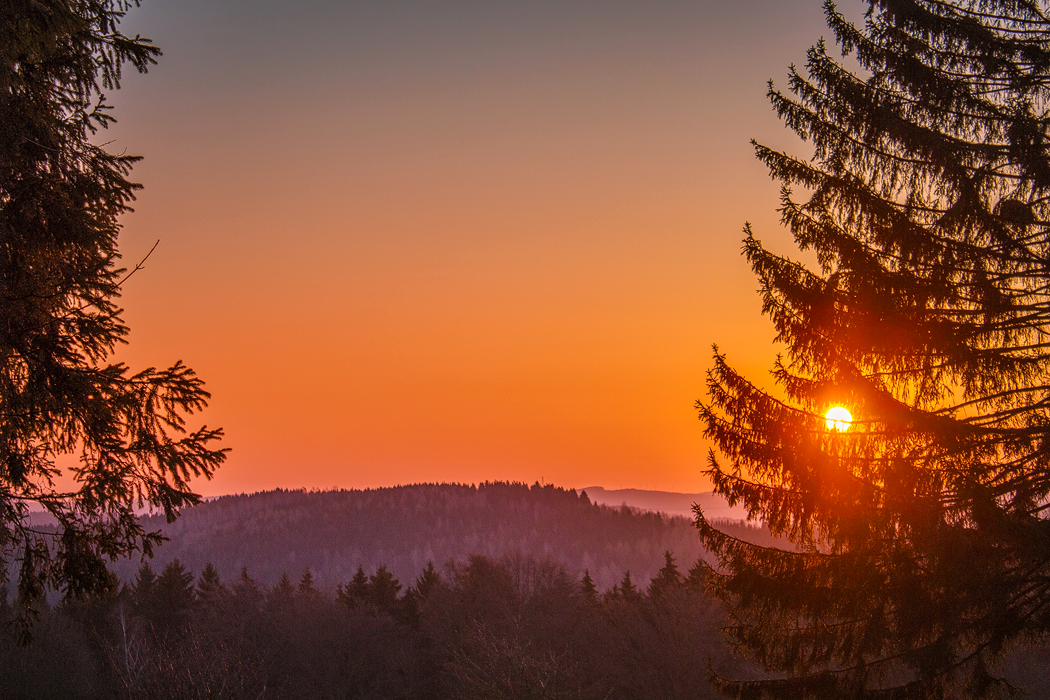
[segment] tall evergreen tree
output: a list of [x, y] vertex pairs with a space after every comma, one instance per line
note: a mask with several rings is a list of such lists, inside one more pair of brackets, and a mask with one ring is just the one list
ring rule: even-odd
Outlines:
[[[748, 544], [722, 534], [697, 513], [700, 535], [719, 559], [709, 581], [731, 605], [736, 619], [729, 632], [775, 679], [720, 684], [730, 696], [751, 698], [988, 697], [1009, 688], [994, 672], [996, 658], [1018, 641], [1044, 639], [1050, 630], [1050, 387], [1047, 382], [1050, 285], [1047, 216], [1050, 211], [1050, 20], [1040, 0], [871, 0], [863, 26], [848, 21], [828, 2], [826, 17], [852, 72], [820, 42], [809, 51], [805, 74], [790, 69], [788, 94], [770, 87], [769, 98], [783, 122], [814, 147], [812, 158], [799, 158], [756, 144], [757, 156], [783, 184], [781, 214], [801, 250], [816, 252], [817, 270], [767, 251], [746, 228], [745, 253], [760, 281], [764, 307], [787, 351], [771, 372], [781, 392], [774, 396], [736, 373], [716, 348], [707, 401], [697, 403], [707, 436], [715, 443], [708, 472], [718, 492], [794, 542], [799, 551], [785, 552]], [[837, 403], [849, 408], [853, 423], [829, 427], [823, 413]]]
[[592, 606], [598, 605], [599, 599], [599, 594], [595, 583], [589, 573], [589, 570], [585, 569], [584, 574], [580, 582], [579, 587], [580, 595], [585, 604]]
[[154, 615], [156, 604], [157, 576], [148, 562], [143, 562], [138, 570], [135, 581], [127, 589], [137, 614], [151, 619]]
[[[7, 0], [0, 7], [0, 413], [0, 574], [6, 574], [10, 560], [18, 560], [18, 591], [24, 612], [52, 586], [72, 598], [104, 589], [109, 583], [105, 562], [139, 549], [148, 554], [160, 535], [145, 532], [134, 515], [133, 504], [151, 503], [173, 519], [181, 507], [198, 502], [188, 483], [193, 476], [209, 476], [225, 457], [214, 445], [220, 430], [186, 428], [186, 415], [203, 408], [209, 396], [197, 375], [180, 362], [163, 371], [151, 368], [136, 372], [108, 358], [129, 333], [116, 303], [126, 274], [118, 265], [119, 222], [140, 186], [127, 179], [137, 157], [108, 152], [94, 135], [112, 122], [103, 91], [117, 89], [125, 64], [144, 72], [160, 53], [147, 39], [122, 35], [117, 25], [137, 0]], [[27, 514], [34, 503], [51, 513], [60, 523], [57, 536], [30, 528]], [[70, 493], [55, 488], [60, 456], [74, 456], [78, 464], [70, 469], [77, 485]]]
[[230, 594], [223, 583], [216, 568], [212, 563], [208, 562], [204, 567], [196, 583], [196, 600], [203, 608], [214, 609]]
[[710, 568], [706, 562], [702, 559], [698, 559], [688, 571], [684, 581], [686, 588], [696, 593], [700, 593], [704, 591], [708, 574]]
[[638, 589], [636, 585], [632, 582], [630, 572], [626, 571], [620, 583], [608, 591], [606, 596], [616, 600], [622, 600], [627, 603], [632, 604], [640, 603], [643, 599], [642, 593]]
[[258, 584], [249, 574], [246, 566], [244, 566], [237, 581], [232, 586], [233, 599], [242, 616], [248, 616], [259, 610], [264, 600], [263, 592]]
[[658, 598], [663, 595], [681, 587], [683, 583], [683, 578], [670, 551], [665, 551], [665, 566], [659, 570], [657, 574], [650, 582], [648, 593], [651, 598]]
[[296, 588], [287, 573], [283, 572], [278, 582], [269, 592], [269, 600], [272, 604], [279, 605], [287, 605], [294, 599], [296, 592]]
[[441, 586], [443, 582], [440, 575], [436, 570], [432, 561], [428, 560], [426, 567], [417, 579], [413, 587], [414, 590], [421, 600], [425, 600], [437, 589]]
[[160, 633], [173, 633], [183, 631], [192, 609], [195, 597], [194, 577], [177, 558], [165, 566], [153, 585], [153, 595], [155, 601], [153, 623]]
[[369, 577], [368, 594], [368, 600], [377, 610], [392, 614], [397, 607], [399, 593], [402, 587], [400, 583], [389, 571], [385, 565], [381, 565], [374, 574]]
[[315, 598], [320, 595], [315, 585], [315, 579], [310, 568], [308, 566], [303, 573], [298, 584], [297, 591], [299, 595], [304, 598]]
[[363, 566], [360, 565], [351, 580], [345, 587], [340, 584], [336, 588], [337, 600], [347, 607], [353, 609], [368, 599], [370, 594], [370, 587], [369, 578], [364, 571]]

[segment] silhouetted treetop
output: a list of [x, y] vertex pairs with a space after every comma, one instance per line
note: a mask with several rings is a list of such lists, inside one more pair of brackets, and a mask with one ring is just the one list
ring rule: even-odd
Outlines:
[[[783, 185], [780, 211], [799, 248], [816, 253], [816, 269], [766, 250], [746, 226], [745, 253], [759, 279], [763, 306], [786, 350], [771, 372], [780, 390], [775, 396], [736, 372], [716, 347], [706, 401], [697, 403], [706, 434], [717, 446], [707, 471], [719, 493], [748, 510], [802, 550], [789, 553], [737, 540], [698, 517], [700, 535], [719, 560], [708, 581], [732, 606], [736, 620], [729, 633], [777, 679], [721, 685], [734, 698], [849, 697], [989, 697], [1008, 688], [991, 670], [1009, 644], [1050, 633], [1050, 587], [1047, 455], [1050, 296], [1047, 221], [1050, 210], [1050, 23], [1043, 3], [1020, 0], [871, 0], [863, 25], [853, 24], [827, 1], [826, 18], [844, 58], [838, 59], [822, 41], [810, 49], [804, 72], [791, 67], [785, 93], [770, 83], [768, 96], [781, 119], [814, 149], [806, 159], [755, 144], [757, 156]], [[844, 431], [828, 426], [823, 415], [833, 405], [847, 406], [854, 419]]]
[[596, 585], [590, 575], [589, 570], [585, 570], [580, 583], [580, 593], [584, 600], [589, 604], [597, 604], [599, 599]]
[[[167, 369], [133, 370], [109, 358], [128, 335], [117, 302], [127, 274], [120, 266], [117, 241], [121, 220], [140, 186], [127, 179], [138, 157], [108, 151], [96, 134], [113, 122], [104, 92], [117, 89], [125, 64], [143, 73], [161, 52], [147, 39], [122, 35], [119, 25], [132, 0], [10, 0], [0, 9], [0, 319], [0, 536], [3, 562], [18, 561], [18, 593], [24, 618], [48, 588], [61, 590], [69, 599], [106, 591], [109, 581], [105, 562], [138, 551], [148, 554], [159, 536], [143, 531], [132, 506], [151, 504], [172, 520], [181, 507], [199, 502], [189, 485], [191, 478], [210, 475], [224, 461], [224, 451], [215, 447], [221, 430], [187, 427], [187, 415], [204, 408], [209, 395], [195, 373], [179, 361]], [[36, 530], [27, 524], [30, 505], [46, 510], [59, 523], [54, 533]], [[73, 456], [72, 491], [59, 490], [54, 479], [61, 456]]]
[[214, 606], [228, 594], [228, 590], [222, 582], [217, 570], [213, 564], [209, 562], [203, 569], [200, 574], [196, 583], [196, 598], [199, 603], [205, 606]]
[[299, 595], [307, 597], [310, 597], [318, 595], [313, 574], [308, 566], [304, 571], [300, 579], [297, 589]]
[[676, 565], [674, 557], [670, 551], [666, 551], [664, 555], [665, 557], [665, 564], [651, 581], [649, 587], [648, 592], [651, 597], [657, 597], [675, 590], [679, 588], [683, 583], [683, 578]]

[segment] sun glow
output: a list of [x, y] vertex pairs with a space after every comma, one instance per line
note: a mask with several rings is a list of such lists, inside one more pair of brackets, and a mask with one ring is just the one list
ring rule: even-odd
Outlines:
[[827, 428], [830, 430], [844, 431], [848, 430], [852, 421], [852, 417], [849, 411], [843, 407], [839, 406], [835, 406], [828, 410], [825, 415]]

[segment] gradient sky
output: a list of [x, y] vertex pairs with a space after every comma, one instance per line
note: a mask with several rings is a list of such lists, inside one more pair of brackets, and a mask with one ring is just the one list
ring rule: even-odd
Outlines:
[[570, 487], [598, 485], [693, 492], [710, 488], [701, 473], [707, 448], [692, 403], [702, 395], [713, 342], [760, 381], [774, 358], [772, 326], [761, 316], [756, 281], [740, 254], [742, 225], [751, 220], [757, 236], [775, 250], [792, 251], [790, 239], [777, 223], [777, 186], [753, 156], [749, 138], [806, 155], [772, 113], [764, 96], [768, 78], [783, 86], [789, 63], [804, 64], [806, 48], [825, 35], [820, 0], [677, 1], [287, 0], [147, 0], [125, 20], [124, 30], [153, 38], [165, 54], [147, 76], [130, 75], [112, 99], [118, 124], [103, 135], [112, 149], [146, 156], [133, 175], [145, 186], [121, 236], [125, 264], [132, 265], [160, 240], [145, 269], [127, 283], [123, 300], [132, 341], [118, 356], [138, 368], [183, 360], [205, 379], [214, 399], [200, 420], [224, 427], [232, 454], [213, 481], [195, 483], [207, 495], [283, 487], [372, 487], [425, 481], [540, 480]]

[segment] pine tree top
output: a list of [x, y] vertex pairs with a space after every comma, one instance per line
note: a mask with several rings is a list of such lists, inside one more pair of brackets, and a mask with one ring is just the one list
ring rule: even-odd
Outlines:
[[[19, 596], [28, 603], [42, 599], [47, 589], [61, 590], [67, 601], [107, 592], [111, 582], [105, 563], [138, 552], [148, 557], [162, 540], [158, 532], [145, 532], [134, 510], [150, 504], [172, 521], [183, 507], [200, 502], [189, 481], [210, 477], [225, 459], [226, 450], [215, 447], [222, 430], [187, 426], [188, 415], [204, 409], [210, 396], [199, 377], [180, 361], [165, 369], [134, 370], [112, 359], [112, 353], [129, 335], [117, 301], [130, 272], [120, 267], [118, 244], [121, 220], [141, 186], [128, 179], [138, 156], [109, 152], [97, 132], [114, 122], [105, 94], [118, 88], [125, 65], [145, 73], [161, 53], [147, 38], [125, 36], [118, 27], [134, 0], [6, 1], [0, 14], [0, 213], [0, 365], [0, 406], [4, 407], [0, 460], [5, 466], [0, 493], [0, 536], [18, 553]], [[39, 505], [58, 521], [58, 534], [38, 532], [27, 525], [30, 504]], [[56, 490], [54, 479], [63, 457], [74, 456], [73, 489]]]
[[[788, 539], [796, 550], [782, 551], [729, 537], [698, 515], [697, 528], [718, 561], [705, 579], [733, 608], [732, 637], [778, 680], [721, 685], [737, 697], [909, 697], [986, 696], [1005, 687], [990, 671], [1009, 641], [1050, 634], [1050, 619], [1039, 612], [1048, 600], [1039, 583], [1049, 572], [1050, 529], [1044, 516], [1050, 493], [1043, 466], [1050, 370], [1048, 257], [1050, 253], [1050, 23], [1042, 3], [1002, 0], [871, 0], [863, 26], [854, 26], [828, 1], [825, 14], [842, 54], [860, 68], [852, 70], [821, 41], [810, 50], [804, 70], [790, 68], [786, 92], [770, 82], [769, 99], [782, 120], [813, 148], [805, 158], [755, 144], [756, 155], [782, 184], [781, 217], [800, 250], [816, 253], [816, 269], [766, 249], [748, 225], [743, 249], [759, 280], [763, 307], [786, 350], [773, 366], [776, 396], [739, 374], [716, 348], [705, 401], [697, 402], [706, 435], [715, 445], [707, 471], [718, 492]], [[829, 429], [824, 413], [834, 405], [846, 406], [854, 417], [846, 430]]]

